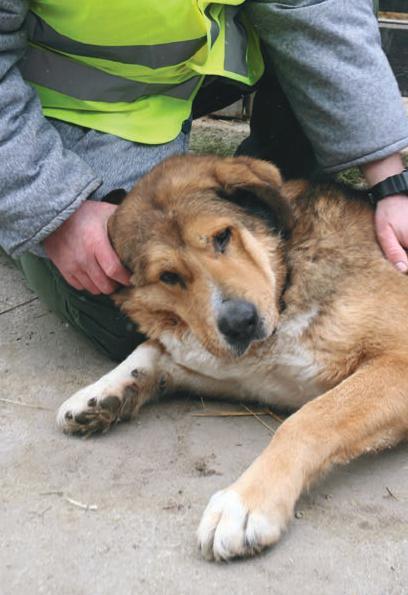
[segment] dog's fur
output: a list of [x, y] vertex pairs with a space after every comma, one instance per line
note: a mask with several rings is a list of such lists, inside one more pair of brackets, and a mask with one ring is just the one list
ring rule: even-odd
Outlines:
[[[117, 210], [109, 225], [112, 242], [123, 263], [132, 271], [132, 286], [116, 297], [123, 309], [150, 338], [112, 372], [91, 386], [80, 391], [61, 406], [57, 421], [65, 431], [85, 433], [108, 428], [113, 422], [128, 418], [157, 392], [190, 389], [204, 395], [224, 395], [298, 409], [279, 428], [269, 446], [233, 485], [213, 496], [199, 525], [198, 538], [203, 555], [217, 560], [252, 554], [277, 541], [293, 514], [294, 506], [302, 490], [334, 463], [344, 463], [360, 454], [389, 447], [408, 437], [408, 280], [385, 260], [375, 240], [372, 209], [360, 194], [332, 184], [310, 185], [305, 182], [283, 183], [275, 166], [251, 158], [175, 157], [159, 165], [140, 181]], [[235, 337], [234, 320], [241, 324], [247, 310], [256, 318]]]

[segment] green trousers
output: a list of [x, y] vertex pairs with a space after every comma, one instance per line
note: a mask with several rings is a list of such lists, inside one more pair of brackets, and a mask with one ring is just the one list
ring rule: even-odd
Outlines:
[[123, 361], [146, 337], [137, 331], [137, 326], [124, 315], [120, 311], [109, 297], [102, 295], [94, 296], [85, 291], [78, 291], [68, 284], [49, 260], [26, 253], [15, 262], [23, 274], [28, 285], [50, 309], [75, 329], [87, 337], [96, 348], [115, 361]]

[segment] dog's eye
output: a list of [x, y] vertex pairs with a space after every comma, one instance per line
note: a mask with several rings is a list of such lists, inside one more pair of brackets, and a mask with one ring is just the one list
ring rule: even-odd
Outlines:
[[223, 253], [225, 250], [230, 240], [232, 233], [230, 228], [227, 228], [215, 235], [213, 239], [214, 246], [216, 251], [219, 252]]
[[174, 285], [179, 284], [182, 286], [184, 285], [184, 282], [182, 278], [176, 273], [168, 271], [166, 271], [160, 274], [160, 281], [161, 281], [166, 284], [170, 285]]

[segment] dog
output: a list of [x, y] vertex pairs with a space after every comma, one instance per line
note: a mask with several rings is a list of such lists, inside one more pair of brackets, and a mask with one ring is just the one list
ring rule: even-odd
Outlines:
[[65, 432], [85, 434], [105, 430], [137, 413], [143, 404], [157, 394], [183, 389], [207, 396], [225, 395], [241, 400], [253, 400], [296, 411], [279, 427], [271, 442], [235, 483], [212, 496], [198, 528], [198, 543], [204, 558], [219, 560], [252, 555], [277, 542], [294, 513], [295, 504], [302, 491], [334, 464], [344, 463], [364, 453], [389, 448], [408, 437], [408, 280], [385, 260], [375, 238], [372, 208], [364, 194], [332, 183], [283, 182], [278, 169], [269, 163], [245, 157], [175, 156], [157, 166], [135, 186], [109, 220], [109, 235], [121, 260], [131, 272], [131, 287], [116, 294], [116, 302], [149, 338], [114, 370], [73, 396], [61, 405], [56, 422]]

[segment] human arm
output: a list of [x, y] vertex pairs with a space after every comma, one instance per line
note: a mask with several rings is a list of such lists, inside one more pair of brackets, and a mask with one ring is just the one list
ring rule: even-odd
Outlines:
[[38, 98], [34, 90], [22, 78], [18, 69], [18, 63], [25, 51], [26, 41], [24, 26], [27, 4], [21, 0], [0, 0], [0, 161], [1, 165], [0, 180], [0, 244], [12, 257], [37, 248], [41, 241], [53, 231], [78, 208], [81, 203], [101, 184], [90, 167], [73, 153], [64, 149], [58, 133], [43, 116]]
[[[408, 121], [394, 76], [382, 50], [377, 22], [373, 13], [371, 0], [350, 1], [342, 0], [284, 0], [278, 3], [270, 0], [260, 0], [248, 3], [247, 11], [263, 42], [265, 59], [275, 71], [290, 102], [313, 147], [322, 168], [329, 172], [337, 172], [352, 166], [361, 166], [369, 187], [404, 169], [399, 151], [408, 145]], [[404, 196], [392, 196], [378, 202], [375, 221], [378, 240], [387, 258], [403, 273], [408, 269], [408, 260], [404, 248], [408, 247], [408, 198]]]
[[[65, 149], [57, 131], [42, 115], [40, 102], [34, 89], [23, 80], [18, 69], [18, 63], [25, 51], [27, 42], [24, 26], [28, 5], [22, 0], [0, 0], [0, 161], [2, 165], [0, 175], [0, 245], [14, 258], [27, 251], [43, 254], [41, 242], [45, 241], [47, 254], [67, 280], [78, 289], [87, 289], [93, 293], [110, 293], [115, 287], [115, 281], [125, 283], [128, 277], [109, 243], [104, 220], [108, 206], [94, 202], [91, 207], [82, 206], [90, 195], [101, 183], [91, 168], [73, 152]], [[82, 283], [73, 281], [71, 270], [86, 281]], [[77, 215], [85, 211], [87, 216], [82, 220]], [[83, 223], [87, 224], [86, 232], [79, 237], [84, 227]]]
[[348, 1], [344, 0], [284, 0], [277, 2], [270, 0], [250, 1], [246, 2], [246, 11], [262, 40], [265, 60], [277, 75], [297, 117], [312, 145], [321, 166], [326, 172], [334, 172], [385, 158], [408, 146], [408, 123], [394, 75], [382, 50], [377, 22], [373, 12], [371, 0]]

